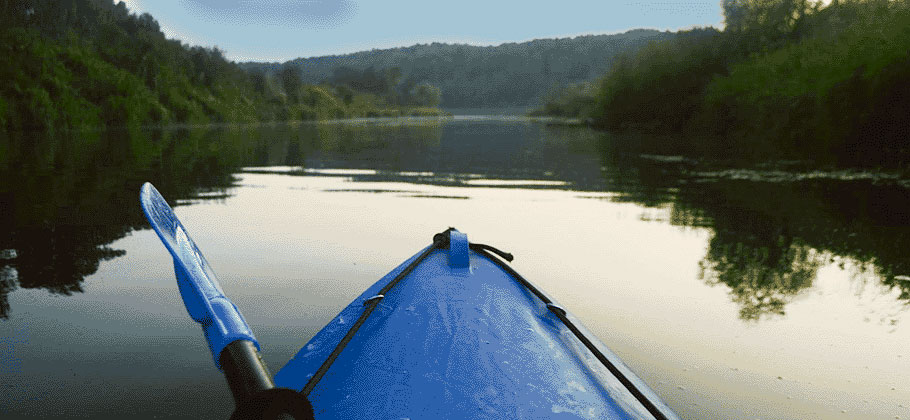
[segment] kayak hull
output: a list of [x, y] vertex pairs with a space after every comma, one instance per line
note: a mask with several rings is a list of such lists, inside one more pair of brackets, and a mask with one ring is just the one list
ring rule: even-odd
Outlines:
[[412, 257], [367, 289], [317, 334], [275, 376], [276, 386], [304, 391], [313, 406], [316, 418], [557, 418], [624, 419], [676, 418], [669, 409], [600, 342], [588, 336], [582, 339], [566, 322], [578, 324], [575, 318], [541, 298], [538, 292], [491, 254], [470, 248], [464, 235], [454, 230], [447, 248], [431, 246]]

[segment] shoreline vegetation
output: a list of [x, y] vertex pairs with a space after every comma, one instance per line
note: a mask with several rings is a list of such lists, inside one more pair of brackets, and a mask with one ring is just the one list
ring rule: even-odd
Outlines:
[[638, 51], [621, 56], [606, 74], [594, 82], [574, 85], [550, 95], [533, 114], [573, 118], [596, 128], [623, 134], [629, 139], [617, 145], [633, 153], [688, 156], [742, 163], [789, 159], [807, 161], [827, 167], [910, 168], [910, 3], [906, 0], [832, 0], [828, 5], [804, 0], [723, 0], [725, 29], [701, 28], [677, 32], [672, 38], [651, 43]]
[[422, 84], [409, 91], [399, 91], [400, 75], [391, 70], [368, 74], [354, 74], [343, 84], [306, 84], [295, 67], [280, 67], [270, 71], [247, 71], [227, 59], [218, 48], [191, 47], [176, 40], [167, 39], [152, 16], [131, 14], [122, 2], [115, 4], [109, 0], [42, 0], [22, 1], [2, 0], [0, 4], [0, 51], [4, 57], [0, 71], [0, 131], [46, 131], [103, 127], [122, 127], [137, 128], [147, 125], [230, 123], [246, 123], [362, 117], [429, 116], [446, 115], [437, 106], [440, 99], [439, 89]]
[[[449, 117], [441, 107], [482, 97], [489, 103], [523, 102], [501, 91], [474, 90], [457, 100], [452, 96], [474, 80], [464, 78], [500, 69], [506, 79], [520, 73], [545, 75], [541, 80], [484, 80], [490, 89], [511, 86], [544, 94], [542, 80], [553, 84], [541, 107], [529, 113], [530, 119], [552, 125], [584, 125], [607, 131], [621, 140], [611, 144], [633, 154], [678, 156], [741, 167], [763, 162], [797, 161], [824, 168], [910, 169], [910, 0], [833, 0], [827, 3], [807, 0], [722, 0], [725, 28], [698, 28], [674, 33], [634, 30], [621, 34], [535, 41], [490, 47], [438, 44], [375, 51], [375, 64], [364, 53], [272, 63], [233, 63], [217, 48], [192, 47], [166, 38], [153, 16], [131, 14], [123, 4], [105, 0], [0, 0], [0, 78], [0, 132], [81, 130], [108, 127], [131, 128], [276, 123], [386, 117]], [[446, 72], [439, 65], [453, 57], [463, 58]], [[509, 65], [516, 54], [532, 59], [514, 68]]]

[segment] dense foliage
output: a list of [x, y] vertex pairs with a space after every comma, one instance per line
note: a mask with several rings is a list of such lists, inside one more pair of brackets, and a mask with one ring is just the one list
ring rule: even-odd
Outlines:
[[441, 94], [441, 105], [448, 107], [487, 107], [536, 105], [548, 91], [554, 88], [593, 80], [608, 69], [616, 56], [623, 52], [636, 49], [652, 40], [666, 38], [669, 34], [652, 30], [634, 30], [622, 34], [582, 36], [558, 39], [540, 39], [522, 43], [509, 43], [489, 47], [436, 43], [400, 48], [366, 51], [351, 54], [297, 59], [283, 64], [243, 63], [243, 67], [271, 71], [290, 66], [300, 70], [304, 82], [315, 83], [344, 79], [353, 74], [399, 77], [393, 85], [400, 96], [424, 85], [437, 86]]
[[798, 42], [791, 42], [772, 51], [761, 52], [731, 66], [728, 74], [715, 80], [705, 91], [706, 110], [722, 117], [727, 137], [741, 140], [732, 146], [758, 157], [776, 153], [803, 158], [819, 156], [833, 163], [869, 165], [893, 165], [910, 163], [910, 1], [873, 0], [837, 3], [802, 18]]
[[629, 130], [649, 134], [636, 147], [647, 153], [673, 153], [749, 160], [782, 158], [811, 160], [822, 164], [876, 166], [903, 166], [910, 162], [910, 17], [910, 2], [903, 0], [841, 0], [826, 5], [801, 0], [723, 0], [726, 25], [723, 31], [707, 28], [679, 32], [671, 39], [652, 43], [635, 54], [623, 55], [599, 82], [592, 106], [580, 109], [575, 115], [594, 117], [595, 125], [612, 130]]
[[218, 48], [191, 47], [165, 37], [156, 21], [148, 14], [132, 15], [122, 3], [115, 4], [109, 0], [0, 0], [0, 79], [0, 125], [8, 130], [35, 129], [47, 130], [102, 125], [129, 125], [175, 123], [246, 122], [395, 114], [403, 111], [378, 96], [348, 92], [330, 85], [305, 85], [301, 79], [278, 74], [250, 73], [226, 59]]
[[581, 82], [583, 83], [572, 84], [564, 88], [551, 90], [543, 100], [544, 104], [540, 107], [531, 111], [531, 116], [551, 116], [573, 118], [582, 118], [587, 120], [591, 118], [597, 89], [597, 85], [592, 82]]

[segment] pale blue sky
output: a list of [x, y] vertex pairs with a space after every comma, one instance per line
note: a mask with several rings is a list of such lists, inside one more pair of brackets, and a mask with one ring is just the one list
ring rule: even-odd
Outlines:
[[659, 0], [653, 1], [603, 0], [599, 1], [565, 0], [560, 1], [464, 0], [453, 2], [405, 0], [126, 0], [132, 11], [149, 13], [158, 20], [167, 35], [193, 45], [216, 46], [224, 50], [228, 58], [238, 61], [285, 61], [293, 58], [347, 53], [378, 48], [386, 48], [433, 42], [461, 43], [488, 45], [545, 38], [622, 32], [629, 29], [644, 28], [676, 30], [696, 26], [721, 26], [720, 0]]

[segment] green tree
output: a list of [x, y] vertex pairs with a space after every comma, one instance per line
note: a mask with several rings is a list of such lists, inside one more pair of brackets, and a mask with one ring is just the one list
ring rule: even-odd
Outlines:
[[722, 0], [721, 5], [726, 29], [733, 31], [758, 31], [774, 33], [785, 33], [793, 29], [798, 21], [812, 8], [808, 0]]
[[299, 92], [302, 82], [299, 70], [291, 66], [284, 66], [278, 71], [278, 76], [284, 90], [291, 102], [295, 103], [299, 102]]
[[426, 83], [422, 83], [413, 87], [410, 91], [410, 100], [413, 105], [427, 107], [435, 107], [441, 102], [441, 92], [439, 88]]

